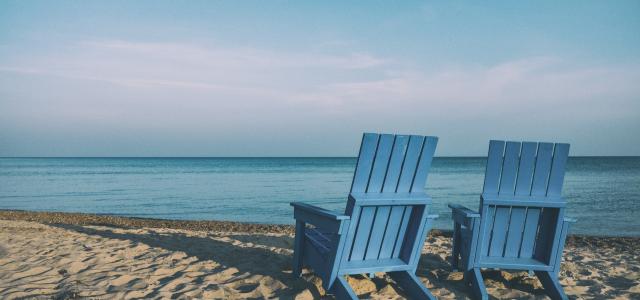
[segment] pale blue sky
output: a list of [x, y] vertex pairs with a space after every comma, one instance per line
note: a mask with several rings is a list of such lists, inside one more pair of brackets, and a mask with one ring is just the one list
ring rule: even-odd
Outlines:
[[426, 134], [440, 136], [437, 155], [485, 155], [489, 139], [537, 140], [571, 142], [573, 155], [640, 155], [640, 1], [577, 1], [464, 3], [405, 1], [392, 2], [292, 1], [0, 1], [0, 156], [355, 156], [362, 131]]

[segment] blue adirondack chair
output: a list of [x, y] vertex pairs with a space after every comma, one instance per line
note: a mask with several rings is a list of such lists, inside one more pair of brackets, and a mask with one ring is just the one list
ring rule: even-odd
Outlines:
[[527, 270], [536, 274], [551, 299], [568, 299], [557, 279], [569, 224], [576, 221], [564, 217], [566, 201], [561, 197], [561, 193], [570, 144], [547, 143], [490, 141], [483, 192], [480, 198], [480, 212], [478, 213], [459, 205], [450, 204], [454, 225], [452, 257], [452, 265], [454, 269], [463, 268], [465, 278], [471, 285], [476, 298], [488, 299], [480, 269], [485, 268], [516, 270]]
[[310, 266], [322, 280], [324, 289], [339, 299], [358, 299], [345, 279], [345, 275], [356, 274], [372, 274], [378, 272], [387, 272], [410, 297], [418, 299], [434, 298], [415, 275], [418, 262], [425, 237], [435, 216], [427, 214], [432, 199], [423, 191], [438, 138], [433, 137], [364, 133], [345, 213], [341, 214], [299, 202], [292, 203], [296, 225], [293, 270], [294, 276], [299, 276], [303, 265]]

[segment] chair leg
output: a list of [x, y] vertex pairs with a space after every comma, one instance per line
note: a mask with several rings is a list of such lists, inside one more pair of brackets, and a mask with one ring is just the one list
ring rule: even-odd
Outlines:
[[484, 284], [482, 275], [479, 268], [473, 268], [473, 269], [466, 271], [464, 275], [466, 281], [470, 283], [474, 294], [475, 298], [484, 300], [488, 300], [488, 293], [486, 292], [486, 288]]
[[303, 253], [305, 233], [305, 222], [296, 220], [296, 228], [294, 244], [294, 251], [293, 264], [292, 275], [295, 277], [300, 277], [303, 265]]
[[339, 275], [332, 286], [329, 292], [334, 295], [336, 299], [341, 300], [353, 300], [353, 299], [357, 300], [358, 298], [357, 296], [343, 276]]
[[461, 225], [459, 223], [455, 223], [454, 228], [452, 239], [452, 252], [451, 263], [453, 271], [457, 271], [458, 269], [459, 258], [460, 246], [461, 239], [460, 236]]
[[407, 295], [409, 299], [436, 299], [417, 277], [413, 274], [407, 271], [388, 272], [388, 274], [391, 278], [398, 283], [398, 284], [403, 290]]
[[550, 298], [555, 300], [560, 299], [566, 300], [568, 298], [564, 292], [562, 287], [559, 282], [558, 278], [558, 274], [554, 272], [542, 271], [535, 271], [535, 273], [539, 279], [545, 290], [545, 291]]

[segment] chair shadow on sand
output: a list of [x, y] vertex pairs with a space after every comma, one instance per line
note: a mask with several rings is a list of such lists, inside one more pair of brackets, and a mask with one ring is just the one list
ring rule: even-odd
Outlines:
[[[473, 299], [470, 288], [463, 278], [463, 272], [453, 272], [450, 261], [451, 256], [447, 256], [445, 261], [441, 256], [431, 253], [423, 253], [420, 260], [416, 274], [419, 277], [427, 278], [430, 283], [433, 284], [435, 289], [444, 287], [448, 290], [456, 295], [464, 296]], [[532, 283], [538, 280], [534, 277], [529, 277], [526, 272], [511, 273], [510, 277], [504, 275], [509, 272], [497, 270], [482, 270], [486, 282], [494, 282], [489, 286], [504, 286], [504, 289], [515, 290], [532, 294], [536, 296], [540, 296], [547, 295], [538, 282], [538, 288]]]
[[[227, 242], [216, 240], [210, 237], [188, 236], [182, 233], [169, 232], [165, 233], [157, 233], [152, 229], [142, 234], [113, 232], [117, 228], [95, 228], [64, 224], [49, 224], [52, 226], [84, 234], [98, 236], [110, 239], [124, 240], [147, 245], [151, 247], [161, 248], [171, 252], [183, 252], [190, 257], [195, 257], [200, 261], [210, 260], [219, 263], [220, 267], [213, 270], [206, 274], [196, 277], [193, 281], [197, 284], [208, 285], [204, 282], [204, 277], [223, 271], [228, 268], [234, 268], [238, 270], [237, 275], [247, 274], [268, 276], [283, 283], [286, 288], [275, 291], [274, 297], [285, 298], [294, 298], [296, 294], [308, 289], [315, 298], [321, 298], [320, 292], [314, 284], [303, 279], [291, 277], [291, 256], [277, 253], [265, 248], [249, 247], [241, 247], [232, 243], [237, 242], [245, 243], [248, 239], [240, 240], [238, 235], [227, 235], [231, 239]], [[292, 245], [292, 239], [287, 236], [269, 236], [268, 240], [278, 240], [273, 245]], [[157, 296], [161, 287], [168, 282], [183, 274], [179, 272], [172, 276], [160, 280], [161, 285], [146, 297], [152, 297]], [[242, 286], [237, 289], [241, 293], [246, 292], [247, 286]], [[256, 246], [261, 244], [253, 242]]]
[[[217, 262], [221, 266], [206, 274], [195, 277], [192, 282], [205, 286], [204, 277], [223, 271], [228, 268], [234, 268], [238, 269], [238, 275], [245, 274], [268, 276], [283, 283], [287, 288], [276, 290], [273, 296], [280, 298], [293, 298], [307, 288], [315, 299], [324, 298], [316, 285], [309, 281], [301, 278], [294, 278], [291, 274], [291, 267], [292, 255], [277, 253], [270, 250], [280, 248], [291, 249], [294, 240], [288, 236], [261, 236], [232, 233], [220, 236], [228, 237], [228, 241], [220, 241], [210, 237], [188, 236], [182, 233], [170, 232], [158, 233], [151, 229], [147, 232], [138, 234], [129, 232], [123, 233], [113, 232], [122, 228], [101, 227], [97, 228], [63, 224], [49, 224], [52, 226], [84, 234], [145, 244], [151, 247], [161, 248], [171, 252], [184, 252], [187, 256], [195, 257], [200, 261], [210, 260]], [[416, 274], [420, 277], [426, 278], [433, 285], [433, 289], [445, 288], [457, 295], [469, 297], [468, 289], [461, 276], [451, 276], [451, 264], [436, 254], [426, 253], [421, 256]], [[544, 291], [522, 281], [522, 276], [515, 276], [509, 279], [505, 278], [500, 271], [484, 271], [486, 279], [502, 285], [509, 289], [514, 289], [543, 296]], [[146, 297], [153, 297], [158, 295], [163, 285], [184, 274], [179, 272], [174, 275], [161, 279], [158, 287]], [[389, 283], [381, 277], [371, 279], [379, 291]], [[241, 286], [236, 289], [242, 293], [254, 288]], [[252, 245], [257, 247], [236, 245], [239, 243]], [[365, 277], [355, 275], [355, 279], [365, 279]], [[368, 297], [369, 293], [360, 296]]]

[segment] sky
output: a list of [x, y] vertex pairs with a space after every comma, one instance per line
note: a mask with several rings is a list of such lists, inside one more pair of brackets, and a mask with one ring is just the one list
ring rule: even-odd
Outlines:
[[432, 135], [440, 137], [436, 156], [486, 156], [489, 139], [564, 142], [571, 143], [571, 155], [640, 155], [640, 1], [506, 1], [502, 2], [342, 1], [0, 1], [0, 156], [356, 156], [362, 132], [375, 132]]

